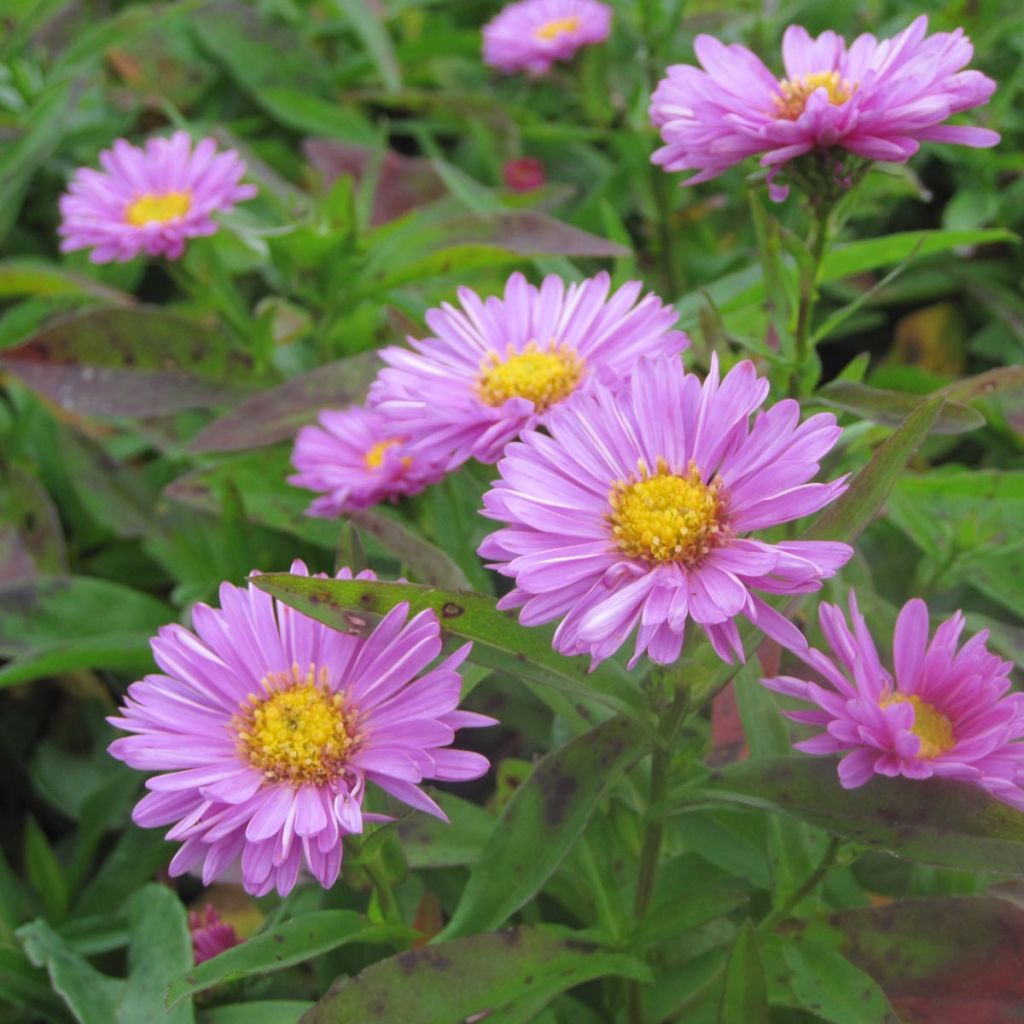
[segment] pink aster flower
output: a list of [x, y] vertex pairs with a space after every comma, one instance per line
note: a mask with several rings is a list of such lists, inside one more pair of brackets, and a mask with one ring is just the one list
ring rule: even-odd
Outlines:
[[181, 257], [188, 238], [216, 233], [217, 225], [211, 215], [232, 209], [236, 203], [256, 195], [255, 186], [240, 183], [246, 166], [232, 149], [218, 154], [214, 140], [205, 138], [193, 148], [189, 134], [181, 130], [168, 138], [152, 138], [140, 149], [121, 138], [99, 156], [103, 171], [79, 167], [60, 201], [62, 251], [91, 248], [91, 262], [128, 261], [141, 252], [174, 260]]
[[[666, 144], [651, 158], [668, 171], [697, 170], [686, 184], [709, 180], [753, 154], [762, 154], [761, 165], [774, 169], [812, 151], [833, 153], [832, 174], [843, 177], [842, 150], [868, 161], [906, 162], [926, 140], [982, 147], [995, 145], [1001, 136], [985, 128], [944, 124], [953, 115], [985, 104], [995, 89], [995, 83], [979, 71], [962, 70], [973, 57], [973, 47], [961, 29], [926, 36], [928, 19], [922, 14], [895, 38], [879, 41], [870, 34], [861, 35], [849, 46], [831, 30], [814, 39], [800, 26], [789, 26], [783, 37], [784, 78], [778, 78], [751, 51], [740, 45], [725, 45], [707, 34], [696, 37], [695, 52], [704, 70], [688, 65], [671, 66], [652, 97], [650, 115]], [[776, 190], [774, 198], [784, 198], [784, 190]]]
[[509, 439], [545, 421], [553, 408], [574, 393], [585, 392], [601, 380], [622, 378], [641, 355], [677, 354], [690, 345], [685, 333], [673, 329], [679, 314], [651, 293], [637, 302], [643, 284], [630, 281], [609, 296], [610, 276], [603, 272], [593, 278], [567, 286], [558, 276], [548, 276], [539, 288], [528, 284], [519, 272], [509, 277], [503, 298], [482, 299], [466, 287], [458, 290], [461, 311], [447, 304], [426, 313], [426, 322], [436, 336], [422, 340], [408, 339], [412, 350], [390, 347], [380, 353], [387, 365], [370, 388], [370, 401], [414, 447], [450, 454], [449, 469], [473, 457], [483, 462], [496, 462]]
[[334, 518], [350, 510], [365, 508], [384, 500], [417, 493], [444, 475], [446, 456], [431, 457], [429, 452], [414, 452], [398, 437], [392, 435], [385, 417], [373, 410], [361, 406], [339, 411], [324, 410], [318, 417], [320, 426], [305, 426], [298, 434], [291, 459], [298, 472], [287, 480], [294, 485], [323, 493], [312, 502], [306, 513], [312, 516]]
[[547, 73], [555, 61], [568, 61], [581, 47], [603, 42], [609, 34], [612, 15], [612, 7], [596, 0], [520, 0], [507, 6], [483, 28], [483, 61], [505, 73], [526, 72], [535, 76]]
[[801, 633], [754, 592], [793, 594], [817, 590], [853, 553], [846, 544], [799, 541], [766, 542], [748, 534], [819, 511], [845, 489], [845, 482], [809, 483], [841, 432], [831, 414], [818, 414], [801, 423], [798, 403], [786, 399], [749, 421], [769, 391], [748, 360], [737, 365], [721, 381], [715, 358], [705, 381], [685, 372], [677, 358], [638, 361], [626, 386], [617, 391], [599, 385], [553, 412], [546, 423], [548, 436], [537, 431], [510, 445], [498, 467], [500, 478], [484, 498], [484, 515], [508, 524], [485, 539], [478, 552], [516, 584], [498, 607], [521, 607], [520, 622], [529, 626], [561, 618], [553, 644], [563, 654], [589, 653], [595, 662], [613, 655], [637, 629], [633, 665], [645, 651], [654, 662], [670, 663], [679, 658], [688, 617], [706, 632], [720, 658], [744, 654], [735, 620], [741, 614], [787, 646], [805, 645]]
[[[365, 637], [341, 633], [298, 613], [256, 589], [221, 586], [221, 610], [198, 604], [193, 611], [194, 633], [178, 625], [165, 626], [151, 642], [156, 662], [163, 673], [133, 684], [113, 725], [133, 735], [114, 740], [109, 752], [134, 768], [162, 772], [146, 781], [149, 792], [134, 809], [133, 820], [143, 828], [173, 824], [166, 837], [183, 843], [169, 867], [176, 876], [201, 863], [204, 885], [240, 860], [243, 885], [253, 895], [290, 892], [303, 866], [326, 888], [339, 876], [343, 835], [362, 832], [365, 820], [381, 820], [361, 810], [368, 781], [404, 803], [444, 819], [443, 811], [417, 785], [425, 779], [464, 780], [483, 775], [489, 764], [480, 754], [449, 748], [457, 728], [491, 725], [493, 719], [457, 709], [461, 680], [457, 670], [469, 651], [469, 644], [430, 668], [441, 652], [440, 626], [432, 610], [408, 620], [409, 604], [399, 604]], [[308, 576], [305, 565], [295, 562], [291, 573]], [[355, 578], [376, 578], [366, 570]], [[338, 578], [353, 578], [346, 568]]]
[[987, 629], [973, 636], [957, 650], [965, 619], [960, 611], [940, 625], [929, 642], [929, 612], [923, 600], [913, 598], [902, 608], [894, 631], [892, 672], [883, 665], [852, 591], [849, 599], [851, 630], [839, 606], [822, 604], [819, 609], [820, 626], [836, 660], [814, 649], [795, 652], [824, 679], [824, 684], [786, 676], [762, 680], [769, 689], [816, 704], [817, 710], [787, 712], [790, 718], [826, 730], [811, 739], [794, 744], [797, 750], [820, 755], [842, 754], [837, 773], [844, 788], [857, 788], [877, 774], [918, 779], [938, 777], [964, 781], [983, 789], [1005, 803], [1024, 810], [1024, 734], [1024, 693], [1009, 694], [1011, 664], [986, 650]]
[[209, 904], [201, 911], [190, 911], [188, 915], [188, 924], [193, 946], [194, 961], [197, 965], [239, 944], [240, 940], [232, 925], [222, 920], [216, 910]]

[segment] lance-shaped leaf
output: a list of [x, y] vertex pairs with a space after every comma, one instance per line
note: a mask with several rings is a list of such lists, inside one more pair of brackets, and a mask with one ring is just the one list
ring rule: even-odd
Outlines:
[[698, 792], [704, 797], [786, 813], [855, 841], [884, 849], [907, 859], [940, 866], [1024, 876], [1024, 815], [970, 785], [943, 780], [914, 780], [878, 777], [858, 789], [844, 790], [839, 783], [834, 759], [793, 756], [755, 759], [728, 767], [711, 775], [709, 783]]
[[824, 540], [840, 540], [851, 544], [869, 524], [882, 506], [899, 475], [929, 432], [944, 403], [943, 397], [935, 397], [918, 406], [888, 438], [877, 448], [868, 462], [855, 476], [844, 494], [824, 510], [802, 537], [803, 539]]
[[67, 410], [88, 415], [148, 417], [235, 401], [244, 393], [237, 383], [226, 383], [251, 374], [250, 357], [229, 348], [222, 336], [195, 322], [142, 306], [93, 310], [67, 316], [45, 328], [26, 343], [3, 354], [0, 364], [14, 377]]
[[337, 985], [316, 1006], [301, 1018], [301, 1024], [456, 1024], [478, 1014], [502, 1010], [522, 999], [538, 1010], [544, 1002], [577, 985], [596, 978], [614, 976], [649, 982], [650, 970], [639, 961], [574, 937], [530, 928], [517, 929], [467, 937], [406, 952], [377, 963]]
[[[914, 411], [929, 401], [927, 397], [871, 387], [854, 381], [834, 380], [815, 393], [814, 400], [832, 408], [852, 413], [864, 419], [886, 426], [899, 426]], [[947, 400], [931, 424], [931, 434], [959, 434], [984, 426], [985, 418], [979, 411], [958, 402]]]
[[448, 939], [497, 927], [538, 892], [571, 849], [585, 827], [601, 797], [641, 755], [644, 749], [643, 736], [629, 720], [615, 717], [546, 756], [512, 796], [471, 873], [459, 903], [442, 936]]
[[372, 621], [403, 601], [409, 603], [411, 614], [432, 608], [441, 623], [442, 634], [459, 641], [473, 640], [472, 661], [490, 668], [505, 671], [525, 680], [603, 702], [614, 710], [629, 712], [634, 718], [645, 714], [644, 704], [635, 686], [621, 669], [608, 662], [590, 674], [584, 657], [562, 657], [551, 648], [552, 629], [519, 627], [515, 613], [499, 611], [493, 597], [466, 591], [450, 591], [419, 585], [354, 580], [348, 581], [301, 577], [288, 574], [267, 574], [253, 578], [253, 584], [301, 612], [340, 631], [365, 635], [372, 627]]
[[279, 386], [251, 396], [201, 431], [192, 442], [191, 449], [197, 452], [228, 452], [268, 446], [294, 437], [300, 427], [313, 422], [320, 410], [341, 408], [361, 401], [380, 364], [375, 352], [361, 354], [333, 362], [296, 377]]
[[345, 910], [327, 910], [304, 915], [284, 922], [241, 943], [192, 968], [172, 981], [167, 990], [167, 1004], [172, 1007], [188, 995], [205, 990], [216, 985], [287, 968], [344, 945], [355, 942], [366, 944], [397, 944], [415, 937], [415, 933], [408, 929], [373, 924], [360, 914]]
[[729, 957], [717, 1019], [718, 1024], [768, 1024], [769, 1017], [764, 970], [756, 930], [751, 921], [747, 918], [737, 937]]

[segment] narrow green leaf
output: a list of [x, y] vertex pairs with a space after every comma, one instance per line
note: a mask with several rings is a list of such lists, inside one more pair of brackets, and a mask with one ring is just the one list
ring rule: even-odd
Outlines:
[[400, 602], [408, 602], [412, 614], [431, 608], [438, 616], [443, 633], [458, 641], [473, 640], [472, 660], [487, 667], [506, 671], [525, 680], [603, 702], [607, 706], [637, 717], [645, 715], [644, 704], [632, 680], [620, 669], [608, 661], [592, 674], [584, 657], [564, 657], [551, 648], [552, 629], [519, 627], [515, 613], [498, 611], [494, 598], [472, 592], [450, 591], [413, 584], [315, 579], [284, 574], [268, 574], [252, 578], [254, 585], [313, 618], [343, 632], [367, 634], [371, 628], [371, 617], [381, 616]]
[[716, 1024], [768, 1024], [769, 1017], [764, 970], [756, 930], [751, 921], [747, 919], [739, 932], [729, 957]]
[[165, 995], [169, 984], [193, 963], [193, 952], [184, 905], [173, 890], [165, 886], [150, 884], [137, 891], [128, 904], [128, 913], [130, 934], [128, 978], [119, 1004], [118, 1024], [194, 1024], [195, 1018], [191, 1000], [168, 1009], [165, 1004]]
[[1024, 876], [1024, 815], [969, 785], [942, 780], [915, 780], [877, 777], [863, 787], [845, 791], [838, 781], [835, 759], [795, 756], [753, 759], [715, 772], [700, 794], [718, 800], [782, 812], [861, 843], [885, 849], [907, 859], [940, 866]]
[[44, 971], [32, 965], [21, 951], [6, 945], [0, 945], [0, 992], [5, 1002], [27, 1009], [46, 1021], [56, 1024], [67, 1024], [71, 1019], [64, 1004], [51, 988], [48, 977]]
[[26, 821], [24, 839], [26, 868], [29, 880], [42, 898], [47, 915], [52, 921], [59, 921], [66, 915], [68, 907], [68, 886], [64, 872], [47, 838], [34, 818], [30, 816]]
[[512, 796], [471, 873], [459, 903], [441, 937], [448, 939], [497, 927], [538, 892], [578, 839], [602, 796], [640, 756], [643, 749], [642, 736], [631, 722], [615, 717], [545, 757]]
[[850, 483], [847, 491], [828, 507], [822, 513], [805, 533], [802, 539], [825, 540], [842, 540], [850, 544], [868, 526], [883, 504], [897, 478], [929, 432], [943, 405], [943, 397], [936, 397], [929, 400], [918, 407], [903, 422], [876, 450], [869, 461]]
[[467, 937], [402, 953], [368, 967], [354, 978], [343, 980], [301, 1019], [303, 1024], [456, 1024], [476, 1014], [499, 1011], [523, 998], [535, 1005], [593, 978], [616, 976], [649, 982], [651, 975], [646, 965], [628, 956], [610, 952], [570, 934], [564, 937], [540, 929], [521, 928]]
[[347, 910], [328, 910], [304, 915], [287, 921], [255, 936], [194, 967], [169, 983], [167, 991], [167, 1005], [174, 1006], [187, 996], [220, 984], [287, 968], [328, 951], [353, 942], [365, 944], [394, 944], [412, 937], [413, 933], [405, 929], [371, 924], [362, 915]]
[[397, 94], [402, 88], [401, 68], [395, 54], [391, 39], [381, 19], [364, 0], [333, 0], [333, 6], [342, 16], [346, 17], [363, 42], [374, 62], [388, 92]]
[[202, 1024], [297, 1024], [304, 1013], [313, 1007], [315, 1003], [284, 1000], [268, 1000], [222, 1005], [205, 1011]]
[[431, 794], [450, 820], [445, 822], [431, 815], [412, 813], [397, 822], [402, 848], [408, 865], [413, 869], [459, 867], [476, 863], [494, 828], [495, 816], [478, 805], [440, 790]]
[[[862, 418], [884, 426], [899, 426], [910, 414], [930, 400], [926, 397], [872, 387], [852, 381], [834, 380], [820, 389], [813, 397], [813, 401], [854, 414]], [[975, 409], [947, 398], [932, 424], [930, 432], [936, 434], [957, 434], [971, 431], [985, 425], [985, 417]]]

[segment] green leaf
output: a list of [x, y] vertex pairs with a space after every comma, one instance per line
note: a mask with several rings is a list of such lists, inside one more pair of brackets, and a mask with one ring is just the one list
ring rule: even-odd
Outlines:
[[430, 608], [438, 615], [443, 634], [460, 641], [473, 640], [472, 660], [481, 665], [508, 672], [521, 679], [599, 701], [614, 709], [642, 717], [646, 710], [636, 687], [623, 671], [608, 661], [596, 671], [589, 673], [586, 658], [561, 656], [551, 648], [552, 629], [520, 627], [515, 621], [515, 613], [497, 611], [495, 599], [471, 592], [449, 591], [413, 584], [320, 579], [281, 574], [268, 574], [252, 578], [253, 584], [309, 616], [343, 632], [367, 634], [371, 628], [369, 616], [382, 616], [399, 603], [408, 601], [411, 615]]
[[791, 986], [794, 994], [803, 1006], [810, 1010], [818, 1017], [836, 1024], [900, 1024], [900, 1020], [894, 1012], [884, 993], [870, 976], [851, 963], [843, 956], [823, 943], [806, 941], [788, 944], [784, 947], [783, 956], [792, 973]]
[[459, 867], [476, 863], [494, 828], [495, 820], [493, 815], [478, 805], [443, 791], [436, 791], [431, 794], [450, 820], [445, 822], [431, 815], [412, 813], [399, 820], [398, 825], [402, 848], [408, 865], [413, 869]]
[[47, 915], [52, 921], [60, 921], [67, 912], [69, 895], [67, 881], [63, 870], [47, 838], [33, 817], [29, 817], [26, 822], [24, 839], [25, 849], [25, 862], [29, 880], [42, 898]]
[[538, 892], [579, 838], [601, 798], [643, 753], [642, 735], [630, 721], [615, 717], [546, 756], [512, 796], [471, 873], [456, 910], [441, 936], [448, 939], [497, 927]]
[[222, 335], [194, 322], [156, 309], [135, 307], [92, 310], [73, 314], [51, 324], [19, 348], [4, 351], [0, 364], [19, 381], [76, 414], [147, 417], [221, 404], [242, 396], [236, 380], [251, 375], [251, 357], [230, 349]]
[[717, 1024], [768, 1024], [769, 1017], [764, 970], [756, 930], [748, 918], [744, 923], [736, 939], [728, 960], [722, 995], [717, 1018]]
[[[854, 381], [834, 380], [820, 389], [813, 397], [813, 401], [850, 413], [880, 425], [893, 427], [898, 426], [913, 412], [927, 402], [927, 398], [896, 391], [874, 388]], [[931, 434], [957, 434], [972, 431], [985, 425], [985, 417], [973, 408], [947, 399], [931, 425]]]
[[125, 305], [135, 302], [131, 296], [92, 279], [43, 260], [23, 258], [11, 258], [0, 262], [0, 297], [7, 298], [27, 296], [48, 297], [63, 297]]
[[137, 891], [128, 904], [128, 913], [130, 934], [128, 978], [119, 1005], [117, 1021], [121, 1024], [194, 1024], [195, 1018], [191, 1002], [183, 1003], [169, 1009], [165, 1004], [165, 994], [170, 983], [192, 964], [194, 959], [185, 908], [174, 891], [166, 886], [150, 884]]
[[124, 983], [106, 976], [95, 969], [82, 957], [70, 950], [56, 932], [43, 920], [37, 920], [19, 929], [18, 936], [30, 961], [38, 967], [45, 967], [53, 989], [63, 1000], [79, 1024], [131, 1024], [127, 1021], [120, 1022], [117, 1013], [119, 1001], [124, 989]]
[[371, 924], [362, 915], [346, 910], [329, 910], [308, 914], [286, 921], [243, 942], [194, 967], [172, 980], [167, 990], [168, 1005], [174, 1006], [187, 996], [220, 984], [283, 969], [305, 961], [328, 951], [353, 942], [364, 944], [396, 944], [413, 936], [408, 929]]
[[944, 781], [877, 777], [863, 787], [845, 791], [839, 783], [834, 759], [796, 756], [753, 759], [712, 773], [710, 781], [699, 793], [717, 800], [781, 812], [856, 841], [890, 851], [907, 859], [940, 866], [1024, 876], [1024, 815], [967, 784]]
[[0, 945], [0, 992], [4, 1001], [22, 1007], [55, 1024], [65, 1024], [70, 1018], [63, 1002], [51, 989], [47, 975], [43, 970], [33, 966], [21, 951], [6, 945]]
[[333, 0], [332, 5], [342, 17], [346, 17], [362, 41], [373, 60], [388, 92], [397, 94], [402, 88], [401, 68], [395, 54], [391, 39], [378, 14], [363, 0]]
[[631, 957], [607, 951], [570, 934], [565, 937], [539, 929], [523, 928], [472, 936], [413, 950], [374, 964], [355, 977], [342, 981], [303, 1018], [303, 1024], [453, 1024], [478, 1013], [499, 1011], [523, 998], [536, 1005], [590, 979], [613, 976], [648, 982], [651, 974], [646, 966]]
[[840, 540], [850, 543], [867, 527], [884, 503], [897, 478], [929, 432], [943, 405], [943, 399], [939, 397], [929, 400], [918, 407], [903, 422], [874, 452], [868, 462], [853, 479], [845, 493], [823, 511], [802, 537], [808, 540]]

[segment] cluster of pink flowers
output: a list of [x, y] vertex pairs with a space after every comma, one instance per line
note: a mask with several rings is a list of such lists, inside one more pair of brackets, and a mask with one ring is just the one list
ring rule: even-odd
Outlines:
[[[745, 658], [738, 623], [744, 617], [794, 654], [824, 682], [786, 676], [763, 680], [767, 687], [816, 706], [789, 716], [822, 732], [796, 746], [812, 754], [839, 754], [842, 785], [859, 787], [875, 774], [960, 779], [1024, 810], [1024, 695], [1007, 695], [1009, 665], [987, 651], [983, 632], [958, 648], [962, 615], [941, 624], [929, 642], [929, 611], [919, 599], [905, 605], [895, 631], [893, 671], [884, 666], [851, 594], [852, 630], [837, 607], [821, 605], [821, 628], [836, 660], [815, 649], [769, 599], [817, 591], [853, 554], [846, 543], [778, 539], [767, 531], [818, 512], [844, 492], [846, 479], [814, 480], [841, 433], [832, 414], [804, 418], [795, 400], [766, 403], [770, 385], [747, 360], [722, 373], [714, 355], [704, 378], [685, 370], [680, 356], [690, 346], [675, 310], [634, 280], [614, 290], [606, 272], [570, 285], [554, 274], [535, 287], [516, 272], [498, 297], [459, 288], [456, 302], [427, 312], [428, 335], [381, 351], [382, 367], [364, 405], [323, 413], [295, 439], [292, 483], [317, 493], [308, 514], [329, 517], [418, 493], [470, 459], [496, 465], [497, 477], [484, 499], [483, 515], [501, 525], [478, 547], [490, 567], [512, 582], [498, 607], [518, 609], [524, 627], [557, 621], [553, 647], [565, 655], [587, 655], [595, 666], [632, 642], [633, 657], [667, 665], [679, 660], [690, 621], [725, 662]], [[469, 644], [443, 658], [438, 617], [398, 604], [366, 635], [343, 635], [256, 590], [223, 584], [220, 608], [196, 605], [192, 630], [170, 624], [151, 642], [159, 672], [132, 685], [113, 724], [127, 734], [109, 747], [114, 756], [153, 775], [132, 817], [141, 827], [171, 826], [166, 836], [181, 843], [170, 873], [198, 870], [206, 884], [234, 867], [251, 894], [288, 893], [303, 872], [330, 887], [340, 871], [344, 837], [385, 816], [363, 809], [370, 786], [411, 807], [444, 818], [422, 782], [472, 780], [489, 769], [482, 755], [452, 747], [457, 730], [492, 725], [494, 720], [459, 708], [460, 674]], [[777, 79], [749, 50], [700, 36], [695, 49], [705, 70], [676, 65], [654, 94], [650, 113], [666, 144], [653, 158], [670, 170], [695, 169], [691, 182], [705, 181], [756, 152], [771, 171], [808, 156], [836, 175], [849, 172], [843, 156], [904, 161], [926, 140], [993, 145], [995, 132], [945, 124], [947, 117], [985, 102], [995, 86], [979, 72], [963, 71], [972, 49], [961, 31], [927, 36], [925, 18], [889, 41], [788, 30], [782, 45], [786, 79]], [[138, 149], [121, 140], [100, 157], [105, 172], [80, 169], [62, 203], [64, 249], [90, 247], [97, 262], [145, 253], [178, 258], [188, 238], [216, 230], [210, 215], [254, 194], [237, 155], [181, 133]], [[485, 59], [503, 71], [538, 73], [608, 35], [611, 9], [595, 0], [524, 0], [507, 8], [483, 30]], [[197, 960], [237, 941], [210, 915], [193, 919]]]

